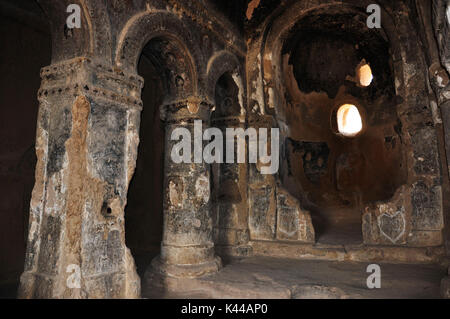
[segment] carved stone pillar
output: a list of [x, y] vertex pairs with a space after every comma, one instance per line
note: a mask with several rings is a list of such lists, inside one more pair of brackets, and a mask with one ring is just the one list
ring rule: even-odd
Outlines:
[[[203, 129], [208, 128], [212, 105], [195, 98], [191, 98], [186, 100], [161, 106], [161, 116], [165, 123], [165, 147], [164, 214], [163, 238], [161, 246], [161, 254], [152, 261], [151, 272], [161, 274], [165, 276], [179, 278], [192, 278], [216, 272], [221, 268], [221, 259], [215, 256], [214, 245], [212, 238], [212, 231], [213, 227], [211, 216], [210, 164], [204, 162], [203, 157], [195, 159], [194, 153], [197, 146], [203, 150], [203, 142], [199, 145], [195, 145], [195, 137], [199, 136], [202, 142], [203, 132], [194, 129], [194, 121], [201, 120]], [[171, 141], [172, 132], [179, 128], [185, 128], [190, 134], [192, 149], [190, 163], [175, 163], [171, 155], [175, 144], [180, 142], [177, 140]]]
[[[247, 161], [244, 163], [226, 163], [225, 160], [222, 164], [213, 164], [215, 197], [214, 210], [214, 217], [216, 250], [220, 255], [239, 256], [248, 256], [252, 254], [252, 248], [249, 244], [248, 213], [248, 204], [247, 189], [248, 185], [247, 168]], [[225, 137], [226, 129], [230, 128], [246, 130], [245, 115], [229, 116], [217, 118], [212, 121], [212, 125], [220, 129]], [[235, 157], [237, 157], [237, 152], [235, 149]], [[245, 137], [243, 143], [246, 144]]]
[[140, 296], [140, 280], [136, 272], [133, 259], [125, 244], [124, 215], [128, 185], [134, 170], [137, 148], [141, 106], [140, 95], [143, 82], [137, 75], [127, 75], [84, 57], [80, 57], [42, 68], [41, 73], [42, 82], [38, 95], [40, 103], [36, 142], [37, 163], [35, 184], [30, 205], [30, 222], [24, 274], [20, 278], [19, 298], [136, 298]]

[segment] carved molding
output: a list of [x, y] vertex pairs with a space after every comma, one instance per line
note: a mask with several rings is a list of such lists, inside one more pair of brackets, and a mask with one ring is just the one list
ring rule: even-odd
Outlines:
[[167, 123], [183, 122], [191, 122], [194, 120], [200, 119], [206, 121], [208, 121], [212, 111], [214, 107], [214, 105], [205, 99], [197, 97], [188, 97], [190, 98], [174, 101], [169, 103], [163, 104], [160, 108], [161, 119]]
[[135, 74], [124, 73], [122, 70], [116, 70], [109, 66], [95, 62], [92, 59], [84, 57], [78, 57], [76, 58], [48, 66], [41, 69], [41, 87], [38, 92], [38, 99], [40, 100], [57, 96], [66, 95], [75, 95], [82, 94], [97, 99], [102, 99], [111, 103], [133, 108], [142, 109], [141, 90], [144, 83], [142, 78]]
[[[208, 12], [213, 10], [203, 1], [186, 1], [181, 3], [178, 1], [170, 0], [172, 6], [183, 6], [183, 13], [192, 20], [192, 21], [213, 34], [236, 54], [243, 57], [246, 55], [246, 46], [244, 41], [238, 31], [233, 29], [233, 26], [227, 21], [218, 19], [213, 15], [207, 15]], [[214, 25], [214, 28], [211, 26]]]

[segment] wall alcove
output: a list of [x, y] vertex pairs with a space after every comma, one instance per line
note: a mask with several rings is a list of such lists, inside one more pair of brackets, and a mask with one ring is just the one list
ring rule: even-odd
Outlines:
[[126, 222], [126, 242], [134, 257], [139, 275], [142, 277], [151, 260], [160, 253], [163, 228], [163, 195], [164, 143], [164, 126], [160, 116], [160, 107], [163, 102], [165, 89], [164, 77], [157, 63], [154, 50], [155, 45], [161, 44], [160, 40], [156, 39], [149, 42], [144, 48], [140, 57], [138, 67], [138, 74], [144, 78], [144, 87], [142, 91], [143, 111], [142, 109], [139, 136], [140, 140], [135, 172], [129, 187], [127, 205], [125, 212]]
[[[397, 115], [393, 72], [388, 43], [381, 32], [365, 28], [365, 19], [346, 12], [331, 15], [323, 12], [316, 12], [300, 20], [291, 30], [282, 48], [281, 65], [285, 94], [285, 100], [276, 115], [286, 124], [285, 151], [281, 175], [284, 184], [289, 191], [302, 201], [303, 206], [311, 211], [318, 242], [330, 244], [345, 244], [362, 243], [361, 214], [366, 204], [391, 198], [395, 192], [406, 180], [400, 121]], [[354, 122], [350, 132], [341, 132], [344, 118], [349, 120], [353, 117]]]

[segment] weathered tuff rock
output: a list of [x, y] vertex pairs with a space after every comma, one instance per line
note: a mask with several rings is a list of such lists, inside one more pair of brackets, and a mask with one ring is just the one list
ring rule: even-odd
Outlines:
[[276, 190], [277, 194], [277, 240], [291, 240], [306, 243], [313, 243], [315, 240], [315, 235], [310, 213], [301, 208], [299, 201], [296, 199], [280, 186], [278, 186]]
[[[156, 0], [127, 2], [82, 1], [83, 23], [90, 27], [68, 32], [64, 27], [67, 1], [41, 0], [41, 4], [52, 22], [53, 47], [52, 64], [41, 71], [40, 105], [36, 141], [36, 181], [31, 201], [27, 254], [19, 295], [24, 298], [136, 298], [140, 296], [140, 282], [133, 257], [125, 242], [125, 211], [129, 183], [133, 176], [138, 155], [140, 116], [145, 103], [141, 95], [144, 79], [137, 73], [139, 57], [144, 54], [153, 63], [161, 86], [161, 118], [164, 122], [163, 234], [160, 254], [148, 269], [146, 274], [177, 285], [187, 278], [192, 279], [219, 272], [222, 263], [217, 256], [282, 255], [342, 260], [381, 260], [435, 262], [444, 252], [443, 242], [449, 243], [448, 226], [445, 234], [444, 179], [444, 143], [449, 155], [450, 99], [448, 76], [440, 65], [448, 69], [449, 24], [442, 12], [447, 7], [443, 0], [433, 0], [433, 14], [413, 9], [404, 1], [382, 2], [384, 23], [382, 30], [368, 30], [365, 25], [367, 2], [325, 0], [271, 2], [252, 11], [244, 33], [215, 10], [209, 1]], [[195, 119], [201, 119], [209, 127], [280, 128], [280, 171], [273, 175], [261, 175], [260, 164], [226, 164], [212, 167], [204, 163], [176, 164], [171, 161], [172, 133], [179, 126], [192, 132]], [[331, 205], [350, 206], [361, 215], [364, 246], [355, 248], [314, 246], [315, 232], [306, 204], [320, 212]], [[333, 125], [337, 106], [349, 101], [360, 107], [364, 130], [352, 140], [343, 138]], [[365, 89], [345, 80], [361, 61], [361, 56], [374, 68], [373, 86]], [[341, 291], [313, 286], [298, 291], [299, 296], [341, 296]], [[442, 283], [443, 295], [449, 297], [447, 277]], [[429, 27], [431, 18], [435, 28], [437, 47]], [[352, 39], [360, 45], [354, 46], [341, 39]], [[343, 55], [338, 63], [330, 63], [338, 54]], [[275, 292], [284, 296], [290, 293], [281, 288]]]
[[[414, 247], [423, 247], [438, 246], [442, 244], [442, 234], [441, 229], [443, 225], [442, 219], [436, 222], [427, 223], [428, 226], [417, 226], [417, 221], [422, 222], [428, 218], [432, 218], [432, 213], [440, 211], [440, 193], [435, 200], [422, 199], [426, 196], [426, 189], [417, 190], [414, 183], [413, 195], [410, 194], [410, 190], [402, 186], [390, 201], [386, 202], [380, 202], [366, 208], [363, 218], [363, 234], [365, 243], [371, 245], [377, 244], [388, 245], [406, 245]], [[420, 218], [415, 217], [417, 213], [421, 213], [422, 206], [426, 204], [425, 213], [428, 215]], [[420, 195], [422, 200], [414, 202], [416, 194]], [[436, 225], [434, 230], [433, 224]]]

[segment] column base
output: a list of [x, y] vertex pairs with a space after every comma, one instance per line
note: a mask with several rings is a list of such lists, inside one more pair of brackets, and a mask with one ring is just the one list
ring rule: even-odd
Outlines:
[[26, 271], [24, 271], [20, 277], [20, 281], [17, 293], [17, 298], [20, 299], [29, 299], [33, 298], [34, 293], [35, 275], [34, 273]]
[[223, 258], [226, 257], [251, 257], [253, 254], [253, 249], [254, 248], [249, 245], [216, 245], [215, 248], [216, 253]]
[[160, 256], [153, 259], [149, 268], [146, 272], [146, 278], [148, 273], [152, 273], [168, 277], [179, 278], [195, 278], [204, 276], [216, 273], [222, 268], [222, 262], [220, 257], [215, 256], [213, 260], [205, 263], [195, 264], [169, 264], [161, 261]]

